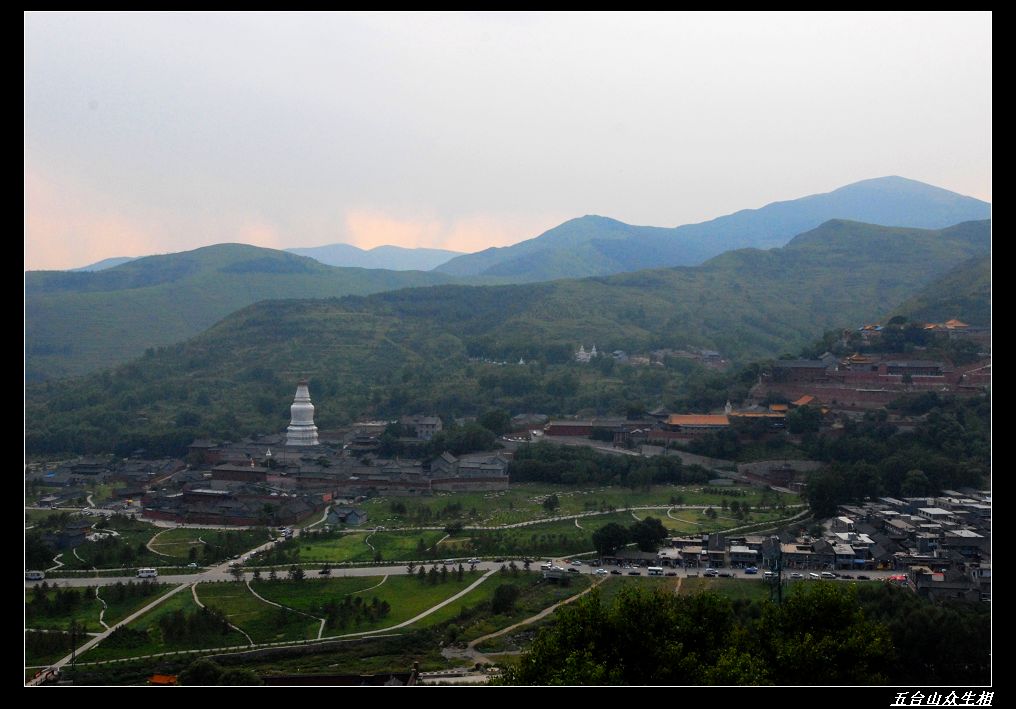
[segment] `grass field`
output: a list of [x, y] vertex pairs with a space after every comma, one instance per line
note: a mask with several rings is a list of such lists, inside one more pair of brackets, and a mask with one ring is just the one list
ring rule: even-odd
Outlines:
[[272, 582], [268, 581], [252, 582], [251, 587], [261, 596], [275, 602], [313, 615], [318, 613], [323, 602], [328, 599], [344, 597], [375, 586], [383, 580], [383, 576], [371, 577], [317, 578], [309, 577], [300, 582], [282, 581]]
[[244, 584], [232, 582], [221, 583], [203, 583], [198, 585], [197, 592], [201, 602], [224, 613], [232, 624], [240, 628], [250, 635], [254, 643], [263, 643], [293, 640], [313, 639], [317, 637], [319, 622], [287, 609], [272, 606], [255, 597]]
[[[301, 562], [317, 561], [334, 563], [372, 561], [376, 551], [380, 552], [383, 560], [415, 560], [440, 557], [441, 551], [429, 551], [433, 545], [446, 535], [442, 532], [431, 530], [410, 531], [361, 532], [342, 534], [334, 534], [297, 540], [291, 544], [299, 544]], [[420, 554], [421, 539], [424, 552]]]
[[[528, 483], [512, 484], [511, 489], [497, 492], [443, 493], [430, 498], [375, 498], [362, 504], [370, 512], [371, 523], [387, 526], [442, 525], [458, 520], [470, 525], [497, 526], [543, 519], [552, 516], [542, 505], [550, 495], [557, 495], [560, 505], [553, 515], [566, 515], [647, 505], [712, 505], [719, 509], [724, 499], [750, 503], [754, 509], [762, 499], [762, 491], [756, 488], [744, 487], [733, 488], [746, 494], [735, 497], [705, 492], [701, 486], [655, 485], [646, 490], [617, 487], [593, 486], [582, 488], [570, 486]], [[797, 504], [800, 500], [794, 495], [780, 494], [773, 497], [786, 504]], [[405, 507], [405, 512], [395, 512], [397, 506]]]
[[155, 598], [167, 592], [170, 588], [170, 584], [146, 584], [143, 595], [118, 599], [114, 591], [109, 587], [100, 587], [99, 592], [100, 597], [106, 602], [107, 606], [103, 619], [107, 625], [111, 626], [129, 616], [149, 603]]
[[[416, 576], [391, 576], [381, 585], [374, 588], [381, 580], [381, 576], [362, 579], [343, 579], [261, 582], [252, 585], [258, 594], [269, 600], [321, 617], [321, 605], [332, 599], [340, 599], [346, 595], [358, 595], [366, 602], [371, 602], [374, 597], [389, 604], [391, 609], [388, 616], [373, 622], [362, 622], [355, 627], [344, 630], [326, 631], [326, 635], [365, 631], [394, 626], [412, 618], [465, 588], [480, 577], [480, 572], [466, 572], [462, 581], [455, 580], [455, 575], [450, 572], [445, 582], [432, 585], [425, 582], [421, 583]], [[358, 589], [355, 582], [362, 582]]]
[[172, 645], [165, 642], [157, 622], [162, 616], [181, 610], [187, 613], [192, 613], [198, 610], [189, 589], [184, 589], [127, 626], [131, 630], [147, 632], [147, 639], [143, 642], [132, 643], [126, 646], [118, 646], [109, 639], [91, 649], [81, 657], [81, 661], [97, 661], [192, 649], [238, 646], [246, 644], [248, 640], [232, 629], [226, 634], [209, 634], [192, 639], [188, 642]]
[[164, 559], [164, 563], [170, 563], [174, 560], [186, 562], [190, 561], [190, 550], [195, 549], [196, 560], [200, 563], [214, 563], [263, 544], [271, 537], [265, 528], [227, 530], [192, 528], [178, 528], [166, 530], [154, 530], [151, 545], [155, 550], [170, 557]]
[[[99, 622], [99, 614], [102, 609], [101, 603], [96, 599], [92, 590], [80, 589], [63, 589], [61, 594], [73, 593], [77, 595], [78, 601], [73, 610], [64, 610], [60, 611], [53, 609], [44, 610], [34, 591], [25, 591], [25, 621], [27, 629], [68, 630], [73, 620], [84, 626], [84, 632], [101, 632], [103, 629]], [[57, 591], [51, 590], [44, 593], [46, 600], [53, 602], [57, 595]]]
[[[480, 608], [484, 611], [468, 617], [460, 617], [452, 621], [462, 629], [457, 640], [469, 641], [507, 627], [533, 616], [548, 607], [584, 591], [592, 583], [591, 576], [579, 575], [569, 578], [567, 585], [547, 582], [538, 572], [520, 573], [518, 577], [504, 576], [494, 576], [462, 600], [462, 607]], [[491, 614], [486, 608], [493, 597], [497, 587], [504, 584], [516, 585], [520, 593], [513, 612], [501, 614]]]
[[749, 579], [712, 578], [702, 577], [683, 579], [680, 591], [681, 595], [707, 591], [711, 591], [732, 600], [742, 599], [751, 600], [767, 600], [769, 596], [769, 587], [760, 577]]

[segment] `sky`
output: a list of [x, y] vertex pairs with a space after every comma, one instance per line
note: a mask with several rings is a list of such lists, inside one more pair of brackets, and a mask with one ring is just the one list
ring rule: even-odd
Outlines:
[[863, 179], [897, 174], [991, 201], [991, 17], [989, 13], [710, 14], [353, 14], [27, 13], [25, 17], [24, 208], [25, 269], [75, 268], [108, 257], [174, 252], [227, 241], [284, 249], [343, 242], [366, 248], [384, 244], [472, 251], [531, 238], [569, 218], [595, 213], [638, 225], [675, 226], [833, 189]]

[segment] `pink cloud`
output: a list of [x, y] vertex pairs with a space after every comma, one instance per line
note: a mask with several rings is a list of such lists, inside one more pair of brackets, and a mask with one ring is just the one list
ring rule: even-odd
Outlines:
[[103, 209], [83, 191], [60, 185], [37, 172], [25, 169], [25, 270], [73, 268], [112, 256], [134, 256], [157, 252], [165, 239], [164, 231], [159, 227], [114, 211]]
[[447, 220], [430, 217], [405, 218], [392, 216], [380, 211], [353, 209], [346, 213], [346, 232], [349, 243], [367, 249], [386, 244], [412, 248], [441, 248], [472, 253], [492, 246], [505, 246], [531, 238], [564, 220], [560, 217], [544, 215], [524, 218], [512, 215], [476, 215]]

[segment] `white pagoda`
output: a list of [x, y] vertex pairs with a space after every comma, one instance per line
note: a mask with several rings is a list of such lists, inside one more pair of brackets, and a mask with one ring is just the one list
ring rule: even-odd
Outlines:
[[318, 430], [313, 420], [314, 408], [310, 398], [307, 380], [300, 380], [291, 409], [291, 422], [287, 429], [287, 446], [311, 446], [318, 445]]

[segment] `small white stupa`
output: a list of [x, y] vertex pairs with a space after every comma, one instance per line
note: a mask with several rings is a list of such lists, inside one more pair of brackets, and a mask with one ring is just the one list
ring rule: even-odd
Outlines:
[[318, 445], [318, 430], [313, 420], [314, 408], [310, 398], [307, 380], [300, 380], [291, 409], [291, 422], [287, 429], [287, 446], [311, 446]]

